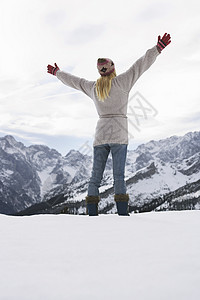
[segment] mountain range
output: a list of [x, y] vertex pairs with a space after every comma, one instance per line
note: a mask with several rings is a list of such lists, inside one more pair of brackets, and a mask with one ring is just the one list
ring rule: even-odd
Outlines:
[[[21, 143], [16, 141], [13, 136], [8, 135], [0, 139], [0, 213], [18, 215], [26, 215], [42, 213], [58, 213], [85, 214], [85, 198], [92, 167], [92, 156], [84, 154], [75, 150], [71, 150], [64, 156], [55, 150], [43, 145], [32, 145], [28, 147]], [[174, 136], [156, 141], [152, 140], [145, 144], [141, 144], [134, 150], [128, 150], [127, 156], [125, 177], [126, 181], [127, 189], [130, 199], [130, 212], [141, 212], [155, 210], [167, 210], [200, 209], [200, 131], [189, 132], [183, 136]], [[100, 213], [116, 213], [116, 209], [114, 198], [112, 167], [112, 159], [109, 155], [100, 190], [100, 194], [101, 200], [99, 204], [99, 209]]]

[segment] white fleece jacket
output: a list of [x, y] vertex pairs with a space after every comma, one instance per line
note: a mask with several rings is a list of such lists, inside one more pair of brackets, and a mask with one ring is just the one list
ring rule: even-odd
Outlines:
[[58, 79], [68, 86], [74, 88], [83, 92], [93, 100], [96, 107], [99, 118], [96, 128], [94, 141], [93, 146], [110, 143], [124, 144], [128, 144], [128, 135], [127, 108], [129, 95], [130, 91], [135, 83], [138, 79], [155, 61], [157, 57], [160, 53], [157, 48], [157, 46], [150, 49], [139, 59], [125, 72], [119, 75], [112, 79], [112, 83], [110, 92], [109, 97], [104, 100], [104, 102], [98, 100], [95, 89], [96, 81], [89, 81], [59, 70], [57, 71], [56, 75]]

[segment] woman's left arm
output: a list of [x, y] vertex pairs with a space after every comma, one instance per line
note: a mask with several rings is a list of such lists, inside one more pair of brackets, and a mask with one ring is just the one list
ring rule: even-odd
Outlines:
[[70, 87], [81, 91], [91, 98], [92, 98], [92, 94], [93, 88], [95, 82], [93, 81], [89, 81], [83, 78], [80, 78], [71, 74], [60, 70], [56, 63], [55, 62], [55, 67], [54, 67], [50, 65], [47, 66], [47, 72], [53, 75], [54, 75], [66, 85]]

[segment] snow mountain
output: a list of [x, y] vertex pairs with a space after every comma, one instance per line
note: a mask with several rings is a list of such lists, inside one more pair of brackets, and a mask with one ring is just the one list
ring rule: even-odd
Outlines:
[[[37, 145], [26, 147], [21, 143], [17, 142], [12, 136], [6, 136], [0, 139], [1, 170], [0, 177], [0, 212], [8, 214], [21, 214], [56, 213], [65, 212], [75, 214], [85, 214], [85, 197], [87, 193], [87, 188], [92, 166], [92, 157], [81, 153], [75, 150], [71, 150], [65, 157], [53, 149], [49, 149], [47, 146]], [[145, 144], [138, 146], [136, 150], [132, 150], [127, 152], [126, 175], [127, 192], [130, 197], [130, 211], [138, 212], [156, 210], [165, 210], [200, 209], [200, 132], [190, 132], [182, 136], [174, 136], [164, 139], [156, 141], [152, 140]], [[116, 208], [114, 198], [112, 167], [112, 161], [111, 156], [109, 156], [101, 186], [100, 191], [101, 200], [99, 204], [99, 209], [101, 213], [116, 213]]]
[[11, 214], [23, 210], [32, 205], [43, 201], [50, 191], [61, 186], [67, 186], [89, 177], [88, 167], [91, 163], [91, 158], [83, 155], [77, 151], [71, 150], [64, 158], [60, 153], [55, 150], [42, 145], [33, 145], [26, 147], [21, 143], [16, 141], [12, 136], [6, 136], [0, 139], [0, 213]]

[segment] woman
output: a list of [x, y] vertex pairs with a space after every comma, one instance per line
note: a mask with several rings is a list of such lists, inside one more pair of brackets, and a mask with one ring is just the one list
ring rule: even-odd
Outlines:
[[125, 72], [117, 76], [113, 61], [107, 58], [99, 58], [97, 62], [97, 68], [101, 76], [97, 81], [90, 81], [77, 77], [65, 72], [61, 71], [55, 63], [55, 67], [48, 65], [48, 72], [54, 75], [65, 84], [73, 88], [80, 90], [93, 100], [97, 110], [99, 117], [96, 128], [93, 146], [93, 167], [88, 189], [88, 194], [86, 197], [87, 211], [90, 216], [98, 215], [99, 189], [108, 156], [111, 151], [112, 156], [113, 166], [114, 188], [115, 193], [114, 198], [116, 202], [118, 215], [128, 215], [128, 206], [129, 196], [126, 192], [126, 186], [124, 176], [126, 158], [128, 141], [127, 116], [127, 108], [129, 93], [131, 89], [137, 80], [154, 62], [163, 49], [171, 42], [171, 38], [169, 34], [165, 33], [162, 38], [159, 35], [157, 45], [150, 49]]

